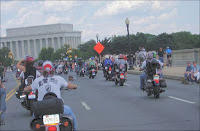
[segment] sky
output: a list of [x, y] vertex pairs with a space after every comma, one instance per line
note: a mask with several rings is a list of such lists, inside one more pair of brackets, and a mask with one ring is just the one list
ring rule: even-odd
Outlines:
[[130, 34], [135, 34], [138, 32], [148, 33], [157, 35], [164, 32], [169, 33], [183, 31], [189, 31], [193, 34], [199, 34], [199, 5], [199, 1], [142, 1], [85, 1], [40, 1], [36, 0], [30, 1], [23, 1], [1, 1], [1, 21], [0, 25], [1, 33], [0, 32], [1, 37], [6, 36], [6, 29], [9, 28], [23, 27], [39, 25], [53, 24], [58, 23], [62, 23], [73, 24], [74, 30], [77, 31], [82, 31], [82, 42], [85, 42], [91, 39], [96, 39], [96, 34], [99, 34], [99, 40], [103, 39], [106, 37], [111, 37], [114, 35], [118, 36], [127, 34], [125, 19], [128, 18], [130, 22], [129, 29], [130, 27]]

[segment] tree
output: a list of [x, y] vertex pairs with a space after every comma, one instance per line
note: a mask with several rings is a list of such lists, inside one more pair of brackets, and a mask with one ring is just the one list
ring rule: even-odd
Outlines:
[[51, 47], [47, 48], [46, 50], [46, 48], [42, 48], [42, 49], [39, 54], [39, 60], [43, 60], [43, 61], [47, 60], [51, 60], [52, 56], [53, 52], [54, 54], [54, 49]]
[[11, 60], [8, 56], [9, 51], [10, 53], [10, 49], [6, 47], [2, 47], [4, 48], [0, 49], [0, 61], [3, 62], [4, 66], [8, 67], [6, 66], [11, 66], [12, 62], [12, 58]]

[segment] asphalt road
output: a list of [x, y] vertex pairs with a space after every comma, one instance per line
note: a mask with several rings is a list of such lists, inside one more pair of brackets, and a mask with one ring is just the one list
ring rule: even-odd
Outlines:
[[[80, 130], [199, 130], [200, 111], [199, 96], [200, 96], [199, 89], [199, 85], [184, 85], [180, 83], [180, 81], [171, 80], [167, 80], [168, 87], [165, 92], [161, 94], [160, 99], [154, 99], [153, 96], [149, 97], [144, 92], [139, 89], [139, 75], [128, 75], [128, 80], [124, 87], [115, 86], [114, 82], [109, 81], [109, 82], [104, 79], [101, 70], [94, 79], [89, 79], [86, 75], [84, 78], [76, 76], [74, 73], [71, 73], [75, 78], [74, 84], [75, 83], [81, 86], [77, 90], [67, 91], [62, 91], [62, 96], [64, 100], [66, 105], [69, 105], [72, 109], [77, 118], [78, 128]], [[29, 111], [25, 110], [20, 104], [20, 100], [15, 97], [15, 95], [11, 96], [12, 92], [7, 99], [6, 125], [0, 127], [0, 130], [30, 130], [29, 126], [30, 118]], [[5, 83], [8, 93], [17, 86], [16, 81], [11, 73], [7, 73], [7, 77], [8, 82]], [[61, 75], [67, 80], [69, 75]]]

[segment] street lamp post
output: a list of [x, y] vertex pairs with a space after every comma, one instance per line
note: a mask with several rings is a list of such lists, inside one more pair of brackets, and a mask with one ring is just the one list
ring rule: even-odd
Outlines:
[[96, 34], [97, 42], [98, 43], [99, 34]]
[[132, 61], [131, 56], [131, 52], [132, 52], [130, 43], [129, 34], [129, 24], [130, 22], [128, 18], [127, 17], [125, 21], [127, 28], [128, 38], [129, 52], [129, 70], [133, 69]]

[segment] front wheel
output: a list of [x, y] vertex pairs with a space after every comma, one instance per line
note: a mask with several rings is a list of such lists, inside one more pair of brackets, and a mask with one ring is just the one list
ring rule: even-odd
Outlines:
[[159, 87], [154, 87], [154, 98], [158, 99], [160, 96], [160, 94]]

